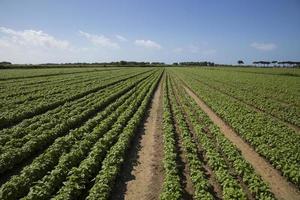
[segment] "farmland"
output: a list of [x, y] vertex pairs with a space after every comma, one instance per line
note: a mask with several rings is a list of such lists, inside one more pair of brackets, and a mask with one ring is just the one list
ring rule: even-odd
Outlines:
[[159, 199], [166, 200], [173, 199], [300, 199], [300, 69], [279, 69], [203, 67], [98, 67], [90, 68], [0, 69], [0, 199], [20, 199], [24, 200], [37, 199], [89, 199]]

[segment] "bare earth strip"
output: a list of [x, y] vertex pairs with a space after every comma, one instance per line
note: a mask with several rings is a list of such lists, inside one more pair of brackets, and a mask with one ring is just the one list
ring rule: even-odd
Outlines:
[[192, 200], [193, 198], [194, 190], [192, 181], [190, 176], [190, 172], [187, 159], [185, 154], [186, 154], [182, 145], [183, 141], [182, 140], [181, 133], [179, 129], [178, 124], [175, 125], [177, 134], [176, 137], [176, 143], [178, 155], [178, 163], [179, 173], [181, 177], [181, 183], [184, 189], [183, 192], [183, 199], [188, 200]]
[[204, 82], [197, 80], [199, 83], [204, 84], [210, 88], [211, 88], [223, 94], [240, 102], [248, 106], [257, 112], [268, 114], [271, 117], [279, 121], [284, 124], [290, 128], [295, 131], [295, 132], [300, 134], [300, 127], [299, 127], [296, 125], [282, 119], [278, 117], [267, 111], [265, 111], [251, 104], [246, 102], [240, 98], [238, 98], [226, 92], [219, 89]]
[[151, 109], [141, 130], [139, 130], [143, 132], [138, 134], [141, 138], [138, 145], [139, 149], [136, 156], [137, 158], [136, 164], [134, 165], [130, 175], [128, 175], [132, 178], [125, 180], [125, 189], [123, 189], [124, 194], [120, 197], [119, 195], [118, 199], [135, 200], [141, 199], [145, 199], [150, 200], [159, 199], [159, 195], [162, 187], [163, 179], [163, 166], [162, 161], [163, 157], [162, 128], [162, 121], [163, 103], [162, 99], [163, 95], [163, 87], [162, 89], [163, 78], [159, 84], [157, 89], [154, 94], [151, 105], [150, 109]]
[[276, 198], [289, 200], [300, 199], [300, 193], [296, 187], [290, 183], [281, 175], [279, 171], [275, 169], [262, 157], [247, 143], [243, 139], [239, 137], [237, 133], [228, 125], [203, 101], [191, 90], [185, 86], [184, 87], [187, 92], [196, 102], [200, 107], [219, 128], [224, 135], [226, 137], [234, 144], [235, 144], [247, 161], [253, 166], [255, 170], [263, 179], [263, 180], [269, 184], [272, 191], [276, 197]]
[[285, 120], [280, 118], [273, 114], [267, 111], [261, 109], [252, 104], [249, 103], [240, 98], [236, 97], [233, 95], [229, 94], [229, 93], [219, 89], [218, 88], [208, 84], [199, 80], [195, 80], [198, 82], [205, 85], [210, 88], [215, 90], [225, 95], [238, 101], [243, 104], [247, 105], [248, 106], [257, 112], [266, 114], [275, 119], [279, 121], [290, 128], [295, 131], [295, 132], [300, 134], [300, 127]]

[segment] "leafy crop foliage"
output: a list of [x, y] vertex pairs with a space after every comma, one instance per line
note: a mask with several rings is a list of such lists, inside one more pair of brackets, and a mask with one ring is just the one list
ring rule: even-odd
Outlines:
[[[270, 113], [257, 110], [252, 106], [250, 106], [239, 100], [233, 95], [227, 95], [205, 84], [201, 84], [198, 80], [201, 80], [194, 71], [196, 69], [190, 70], [186, 70], [178, 69], [175, 73], [193, 90], [220, 116], [239, 133], [241, 137], [254, 147], [256, 151], [264, 157], [277, 169], [292, 182], [296, 184], [299, 188], [300, 184], [300, 170], [296, 170], [300, 168], [300, 161], [299, 157], [300, 151], [300, 136], [299, 131], [294, 130], [280, 120], [271, 116]], [[280, 95], [276, 96], [274, 95], [275, 89], [270, 85], [275, 83], [266, 82], [265, 85], [269, 85], [270, 89], [273, 92], [272, 97], [267, 89], [262, 89], [261, 95], [265, 95], [265, 97], [277, 102], [282, 101], [288, 102], [289, 97], [290, 98], [296, 99], [296, 97], [291, 88], [285, 90], [286, 96], [284, 97]], [[295, 107], [300, 108], [295, 103], [290, 103], [295, 106], [290, 106], [289, 104], [281, 103], [289, 113], [290, 108]], [[290, 84], [294, 87], [296, 87], [297, 79], [285, 77]], [[246, 88], [257, 84], [254, 76], [251, 86], [245, 86]], [[241, 84], [236, 91], [244, 88], [243, 84]], [[249, 96], [245, 96], [244, 98], [253, 98], [250, 92]], [[223, 73], [223, 71], [219, 71], [217, 73]], [[250, 83], [251, 80], [246, 80]], [[260, 106], [264, 105], [262, 102]]]
[[[1, 70], [0, 79], [0, 199], [11, 200], [17, 199], [28, 200], [53, 199], [86, 199], [93, 200], [110, 199], [124, 165], [133, 140], [143, 124], [155, 92], [161, 87], [160, 115], [161, 119], [157, 124], [162, 133], [162, 179], [160, 194], [155, 194], [162, 200], [186, 199], [187, 193], [191, 198], [199, 200], [224, 199], [258, 199], [271, 200], [276, 199], [268, 183], [243, 156], [239, 149], [232, 143], [186, 91], [186, 87], [190, 89], [230, 126], [234, 129], [236, 133], [285, 177], [295, 189], [300, 186], [300, 173], [299, 96], [297, 71], [286, 72], [284, 68], [279, 70], [208, 67], [181, 67], [132, 67], [78, 68], [21, 69]], [[188, 191], [186, 181], [190, 181], [190, 190]], [[287, 76], [282, 74], [293, 74], [296, 76]]]

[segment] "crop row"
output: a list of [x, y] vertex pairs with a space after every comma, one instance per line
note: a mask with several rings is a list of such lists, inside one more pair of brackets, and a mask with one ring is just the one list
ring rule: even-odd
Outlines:
[[[137, 85], [118, 100], [111, 104], [103, 111], [99, 113], [96, 117], [91, 119], [83, 126], [70, 132], [69, 134], [56, 140], [51, 146], [30, 165], [25, 167], [19, 175], [14, 177], [2, 187], [1, 194], [10, 199], [23, 196], [27, 193], [30, 186], [35, 183], [35, 181], [42, 177], [50, 170], [50, 174], [45, 176], [42, 180], [42, 184], [38, 183], [32, 188], [30, 194], [25, 198], [34, 199], [43, 199], [50, 196], [52, 191], [57, 189], [67, 175], [69, 167], [76, 166], [80, 161], [90, 150], [89, 150], [100, 137], [108, 130], [118, 117], [141, 90], [145, 88], [145, 84], [148, 79], [147, 79], [141, 83]], [[52, 172], [51, 169], [55, 166], [58, 161], [58, 164]], [[137, 89], [137, 87], [141, 87], [141, 89]]]
[[284, 176], [297, 185], [300, 186], [300, 170], [299, 172], [300, 164], [299, 156], [300, 154], [300, 135], [297, 133], [287, 128], [276, 120], [264, 113], [257, 112], [238, 101], [223, 94], [219, 93], [212, 89], [204, 85], [199, 85], [199, 83], [189, 76], [178, 73], [179, 77], [181, 75], [184, 81], [220, 116], [235, 129], [236, 132], [240, 134], [242, 138], [243, 138], [253, 146], [258, 153], [268, 159], [269, 161], [275, 168], [280, 170]]
[[[101, 82], [105, 78], [114, 78], [119, 76], [129, 74], [125, 73], [118, 72], [118, 76], [113, 75], [111, 72], [97, 72], [90, 74], [83, 74], [75, 76], [67, 77], [61, 77], [58, 80], [53, 78], [48, 81], [49, 82], [43, 83], [39, 83], [39, 82], [35, 85], [29, 84], [31, 85], [24, 85], [24, 83], [20, 84], [21, 83], [10, 84], [2, 90], [7, 92], [4, 92], [0, 95], [0, 99], [3, 100], [9, 101], [13, 104], [20, 104], [26, 101], [31, 101], [39, 98], [44, 95], [53, 95], [58, 93], [67, 89], [72, 89], [79, 86], [83, 88], [88, 86], [90, 84], [96, 84]], [[9, 106], [14, 106], [12, 105], [6, 105]], [[35, 83], [37, 82], [32, 82]]]
[[55, 192], [66, 178], [68, 174], [68, 169], [78, 166], [81, 160], [87, 155], [94, 144], [102, 137], [106, 134], [106, 133], [116, 121], [119, 116], [126, 110], [130, 109], [130, 105], [140, 92], [148, 88], [144, 82], [143, 84], [139, 85], [139, 89], [134, 90], [130, 97], [125, 100], [123, 99], [116, 100], [123, 104], [113, 111], [110, 115], [94, 128], [92, 132], [85, 136], [80, 139], [72, 148], [69, 152], [61, 157], [57, 166], [47, 175], [33, 187], [31, 189], [29, 195], [23, 199], [42, 199], [49, 198], [51, 194]]
[[5, 112], [1, 114], [0, 119], [0, 128], [3, 127], [9, 126], [19, 122], [26, 118], [29, 118], [55, 108], [64, 103], [78, 99], [83, 97], [91, 93], [97, 92], [98, 91], [104, 88], [121, 82], [131, 78], [139, 75], [146, 72], [141, 72], [143, 73], [139, 73], [132, 75], [130, 75], [121, 79], [120, 78], [116, 79], [113, 79], [109, 81], [103, 81], [96, 85], [97, 86], [92, 86], [92, 88], [88, 87], [86, 89], [78, 90], [81, 87], [77, 88], [71, 95], [67, 89], [65, 94], [63, 94], [63, 98], [51, 101], [47, 101], [43, 102], [37, 106], [32, 107], [28, 106], [23, 106], [25, 107], [19, 106], [17, 110], [13, 112]]
[[198, 156], [198, 150], [197, 145], [194, 141], [191, 134], [187, 123], [186, 122], [184, 115], [180, 108], [180, 104], [176, 100], [174, 93], [169, 85], [168, 89], [169, 89], [168, 93], [170, 94], [170, 100], [174, 122], [177, 125], [179, 134], [182, 139], [182, 144], [189, 168], [189, 175], [192, 181], [194, 189], [193, 199], [206, 200], [210, 200], [214, 198], [210, 191], [212, 191], [212, 186], [210, 185], [203, 169], [204, 164], [202, 160]]
[[[12, 106], [6, 106], [2, 108], [6, 111], [2, 113], [4, 117], [11, 117], [16, 116], [21, 119], [18, 120], [21, 121], [23, 117], [27, 118], [27, 115], [33, 115], [37, 113], [43, 112], [43, 109], [50, 109], [52, 108], [51, 104], [57, 104], [54, 102], [64, 101], [80, 91], [85, 91], [87, 88], [89, 91], [90, 87], [88, 86], [108, 84], [121, 78], [118, 76], [114, 76], [106, 79], [99, 77], [100, 81], [94, 81], [87, 83], [83, 81], [81, 85], [76, 84], [69, 87], [67, 85], [61, 86], [57, 86], [64, 89], [49, 88], [45, 91], [41, 91], [35, 96], [30, 96], [24, 103], [20, 102], [16, 103], [17, 102], [7, 102], [4, 104], [9, 104]], [[115, 86], [113, 84], [109, 86], [101, 89], [94, 93], [98, 93], [105, 90]], [[10, 113], [10, 116], [5, 116], [5, 113]], [[108, 83], [104, 82], [109, 79]], [[47, 108], [48, 104], [50, 106]], [[16, 98], [19, 99], [19, 97]], [[121, 83], [116, 83], [119, 84]]]
[[[65, 114], [59, 113], [63, 111], [63, 110], [70, 109], [68, 112], [72, 117], [72, 112], [76, 112], [80, 108], [79, 112], [83, 112], [85, 110], [81, 110], [85, 107], [78, 107], [77, 105], [83, 104], [83, 106], [85, 102], [89, 102], [94, 99], [99, 97], [99, 95], [102, 96], [114, 89], [115, 90], [119, 88], [127, 86], [124, 83], [133, 81], [142, 77], [138, 77], [136, 76], [120, 82], [113, 84], [107, 87], [94, 92], [92, 92], [80, 98], [73, 100], [75, 101], [70, 101], [58, 106], [57, 108], [50, 110], [45, 113], [41, 115], [37, 115], [29, 119], [25, 119], [20, 123], [13, 127], [6, 129], [1, 130], [0, 132], [0, 136], [5, 135], [12, 135], [12, 131], [16, 132], [18, 131], [14, 131], [18, 129], [20, 133], [26, 132], [29, 127], [29, 131], [32, 131], [32, 129], [38, 129], [41, 125], [42, 124], [48, 126], [49, 121], [55, 121], [55, 120], [65, 116]], [[50, 120], [49, 116], [53, 116], [54, 117]], [[36, 123], [40, 123], [40, 125], [36, 125]], [[23, 135], [27, 135], [25, 134], [20, 134]], [[65, 117], [69, 118], [68, 116]]]
[[171, 113], [171, 106], [169, 98], [169, 82], [168, 84], [169, 79], [166, 77], [164, 82], [163, 91], [163, 146], [164, 156], [163, 160], [164, 176], [164, 180], [162, 189], [162, 193], [160, 195], [160, 200], [170, 200], [168, 199], [177, 200], [182, 199], [182, 189], [180, 181], [179, 170], [177, 164], [177, 160], [178, 154], [177, 156], [175, 129]]
[[[1, 91], [9, 89], [13, 87], [17, 87], [19, 89], [32, 89], [36, 87], [45, 86], [50, 84], [62, 82], [71, 81], [75, 80], [77, 78], [82, 78], [90, 76], [108, 73], [112, 73], [109, 71], [89, 71], [82, 73], [68, 74], [61, 76], [43, 77], [39, 77], [28, 79], [21, 80], [17, 81], [15, 80], [7, 81], [3, 81], [2, 80], [0, 90]], [[11, 91], [7, 94], [0, 94], [4, 96], [8, 95], [14, 91]]]
[[[81, 124], [97, 113], [123, 94], [130, 90], [132, 88], [139, 82], [147, 77], [142, 76], [131, 83], [129, 82], [125, 85], [117, 90], [111, 90], [104, 98], [101, 96], [90, 102], [87, 99], [85, 106], [80, 107], [76, 107], [75, 110], [84, 110], [80, 112], [75, 112], [74, 116], [63, 119], [61, 123], [56, 125], [54, 124], [52, 129], [48, 129], [52, 127], [45, 126], [45, 131], [38, 133], [40, 132], [35, 131], [29, 132], [25, 137], [30, 139], [28, 141], [21, 138], [22, 143], [19, 145], [17, 140], [15, 140], [16, 144], [13, 144], [12, 148], [6, 148], [4, 152], [0, 156], [0, 171], [1, 173], [11, 168], [16, 164], [19, 163], [29, 157], [33, 153], [39, 150], [45, 149], [50, 144], [57, 138], [67, 133], [71, 129]], [[61, 117], [60, 113], [57, 117]], [[20, 147], [14, 147], [15, 146], [22, 146]]]
[[[208, 161], [207, 160], [208, 165], [214, 173], [217, 181], [219, 182], [222, 187], [222, 196], [224, 200], [231, 199], [246, 199], [246, 195], [239, 183], [236, 179], [230, 172], [230, 170], [225, 160], [220, 152], [215, 148], [214, 143], [210, 139], [202, 130], [202, 125], [200, 124], [192, 113], [187, 112], [187, 117], [192, 127], [192, 131], [194, 132], [198, 142], [204, 151], [204, 155]], [[173, 93], [173, 98], [175, 98], [174, 95]]]
[[123, 164], [126, 152], [130, 145], [135, 133], [137, 130], [138, 126], [142, 121], [146, 113], [149, 104], [155, 89], [158, 84], [158, 82], [161, 78], [161, 74], [154, 82], [144, 98], [140, 106], [136, 112], [130, 120], [119, 136], [118, 140], [115, 144], [110, 150], [107, 154], [103, 162], [102, 167], [95, 179], [95, 183], [89, 191], [88, 195], [86, 199], [89, 200], [107, 200], [114, 185], [114, 183], [120, 170], [121, 165]]
[[[90, 151], [87, 157], [81, 162], [79, 166], [74, 168], [70, 171], [70, 175], [64, 183], [63, 187], [61, 187], [54, 199], [72, 199], [77, 198], [82, 195], [86, 187], [92, 180], [97, 174], [101, 168], [101, 164], [112, 146], [119, 140], [120, 134], [124, 132], [124, 128], [126, 125], [132, 118], [137, 110], [140, 106], [145, 96], [149, 91], [149, 86], [145, 88], [144, 87], [143, 91], [136, 95], [136, 99], [128, 106], [126, 110], [119, 115], [115, 123], [94, 145]], [[153, 81], [149, 83], [153, 83]]]
[[289, 76], [268, 75], [257, 73], [243, 73], [239, 70], [229, 70], [222, 68], [216, 68], [216, 70], [209, 68], [201, 68], [195, 69], [182, 69], [183, 71], [190, 72], [194, 74], [198, 74], [198, 78], [202, 80], [207, 80], [214, 81], [221, 84], [227, 85], [233, 88], [236, 88], [243, 91], [248, 95], [257, 95], [262, 98], [269, 99], [282, 103], [284, 105], [289, 105], [300, 106], [299, 101], [299, 92], [297, 89], [299, 84], [297, 77]]
[[5, 129], [1, 131], [0, 139], [0, 143], [2, 146], [0, 149], [1, 153], [6, 146], [11, 146], [11, 144], [14, 146], [19, 146], [31, 139], [33, 135], [34, 136], [40, 132], [45, 131], [49, 131], [54, 128], [60, 124], [65, 123], [66, 121], [74, 116], [86, 111], [87, 104], [92, 105], [100, 99], [105, 97], [113, 93], [113, 91], [117, 91], [121, 89], [126, 87], [126, 85], [120, 83], [115, 85], [108, 87], [100, 91], [88, 95], [75, 101], [68, 103], [42, 115], [32, 118], [29, 123], [22, 123], [16, 126], [9, 129]]
[[0, 140], [1, 148], [1, 153], [6, 146], [21, 146], [17, 143], [21, 144], [27, 141], [33, 136], [38, 134], [44, 131], [49, 131], [54, 128], [60, 124], [65, 123], [64, 119], [66, 120], [85, 111], [86, 104], [93, 104], [99, 97], [103, 98], [109, 94], [111, 94], [111, 90], [116, 91], [125, 87], [119, 84], [114, 86], [109, 87], [110, 90], [102, 90], [98, 93], [89, 94], [83, 98], [65, 104], [57, 108], [47, 112], [44, 114], [36, 116], [30, 119], [28, 119], [17, 125], [11, 128], [0, 130]]
[[241, 86], [230, 86], [223, 82], [218, 82], [215, 80], [205, 79], [197, 77], [197, 79], [201, 84], [205, 84], [213, 89], [217, 90], [223, 93], [239, 100], [243, 102], [278, 118], [282, 120], [298, 126], [300, 126], [300, 110], [298, 107], [284, 104], [270, 98], [266, 98], [264, 95], [265, 90], [258, 88], [255, 89], [255, 92], [251, 92], [247, 90], [245, 92]]
[[[67, 88], [71, 89], [75, 88], [79, 86], [83, 88], [83, 86], [87, 87], [90, 85], [94, 85], [100, 83], [104, 81], [104, 79], [115, 78], [123, 76], [134, 75], [132, 74], [147, 71], [144, 69], [140, 70], [130, 70], [108, 71], [103, 71], [90, 72], [78, 75], [68, 75], [60, 77], [53, 77], [46, 79], [48, 80], [43, 79], [37, 80], [27, 83], [28, 82], [15, 83], [15, 82], [8, 84], [0, 90], [3, 93], [0, 95], [0, 99], [6, 99], [4, 100], [20, 103], [27, 99], [29, 100], [36, 99], [44, 92], [48, 95], [53, 92], [66, 90]], [[13, 99], [14, 101], [10, 100]], [[14, 98], [17, 97], [17, 99]]]
[[256, 199], [275, 199], [269, 188], [267, 184], [262, 180], [260, 176], [256, 174], [253, 168], [243, 157], [240, 152], [220, 131], [220, 130], [209, 118], [199, 107], [193, 99], [185, 92], [183, 87], [176, 85], [175, 89], [175, 93], [178, 94], [178, 99], [186, 113], [193, 117], [194, 115], [194, 120], [198, 121], [198, 124], [200, 124], [202, 133], [208, 135], [210, 142], [214, 143], [216, 148], [221, 155], [225, 158], [226, 165], [233, 171], [236, 176], [240, 176], [242, 181], [246, 185], [252, 196]]
[[19, 79], [30, 79], [38, 77], [38, 78], [42, 77], [57, 76], [71, 74], [83, 73], [95, 71], [101, 71], [116, 70], [119, 68], [99, 68], [101, 69], [93, 68], [86, 69], [82, 68], [74, 69], [62, 68], [58, 69], [53, 68], [55, 69], [48, 69], [38, 70], [34, 69], [16, 70], [4, 70], [2, 71], [7, 71], [0, 76], [0, 81], [4, 81], [11, 80], [15, 81]]
[[[28, 127], [34, 130], [40, 127], [40, 124], [39, 126], [35, 125], [37, 122], [47, 126], [49, 126], [46, 124], [53, 120], [55, 121], [55, 119], [51, 119], [46, 117], [53, 116], [53, 118], [60, 118], [62, 119], [67, 118], [65, 119], [70, 118], [71, 114], [70, 116], [65, 116], [60, 113], [60, 112], [64, 110], [69, 109], [68, 113], [69, 112], [75, 112], [72, 114], [76, 114], [76, 110], [79, 109], [79, 113], [84, 111], [83, 105], [89, 102], [94, 101], [101, 96], [105, 96], [107, 94], [113, 94], [112, 90], [116, 90], [127, 87], [126, 86], [126, 84], [133, 83], [139, 80], [145, 79], [147, 77], [152, 74], [154, 73], [152, 72], [153, 73], [148, 73], [144, 75], [132, 77], [124, 81], [119, 82], [115, 84], [111, 84], [111, 85], [101, 89], [99, 91], [93, 92], [90, 93], [80, 98], [73, 100], [75, 101], [70, 101], [58, 106], [58, 107], [45, 113], [41, 115], [34, 116], [33, 118], [27, 119], [23, 121], [15, 126], [10, 128], [1, 130], [0, 132], [0, 136], [10, 134], [11, 136], [12, 131], [19, 130], [20, 133], [20, 129], [21, 130], [26, 132]], [[78, 107], [79, 104], [82, 107]], [[77, 106], [78, 108], [75, 107]], [[73, 109], [76, 108], [75, 110]]]

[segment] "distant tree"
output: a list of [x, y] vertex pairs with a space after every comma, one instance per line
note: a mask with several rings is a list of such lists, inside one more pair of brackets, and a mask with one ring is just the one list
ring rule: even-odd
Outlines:
[[199, 61], [201, 62], [182, 62], [178, 63], [181, 65], [192, 66], [215, 66], [215, 63], [213, 62], [203, 61]]
[[126, 65], [127, 63], [127, 61], [120, 61], [120, 65]]
[[265, 66], [270, 66], [268, 65], [272, 62], [266, 61], [260, 61], [260, 65], [261, 64]]
[[240, 65], [244, 64], [245, 63], [241, 60], [239, 60], [236, 62]]
[[151, 62], [151, 65], [165, 65], [165, 63], [163, 62]]
[[294, 67], [300, 64], [298, 63], [300, 62], [288, 61], [282, 61], [284, 62], [280, 62], [278, 63], [283, 64], [283, 67]]
[[4, 62], [0, 62], [0, 65], [11, 65], [12, 63], [11, 62], [3, 61]]
[[286, 67], [290, 66], [293, 62], [289, 61], [280, 61], [282, 62], [278, 62], [278, 64], [282, 64], [282, 67]]
[[260, 64], [265, 67], [269, 65], [271, 62], [267, 61], [258, 61], [255, 63]]
[[213, 62], [208, 62], [208, 66], [215, 66], [215, 63]]
[[270, 62], [274, 65], [272, 66], [277, 66], [275, 65], [279, 62], [275, 61]]
[[284, 67], [285, 62], [280, 61], [282, 62], [277, 62], [277, 63], [280, 67]]
[[294, 62], [295, 64], [295, 66], [293, 67], [300, 68], [300, 62]]
[[6, 68], [11, 67], [9, 66], [13, 64], [11, 62], [3, 61], [4, 62], [0, 62], [0, 67], [1, 69], [4, 68], [2, 69]]

